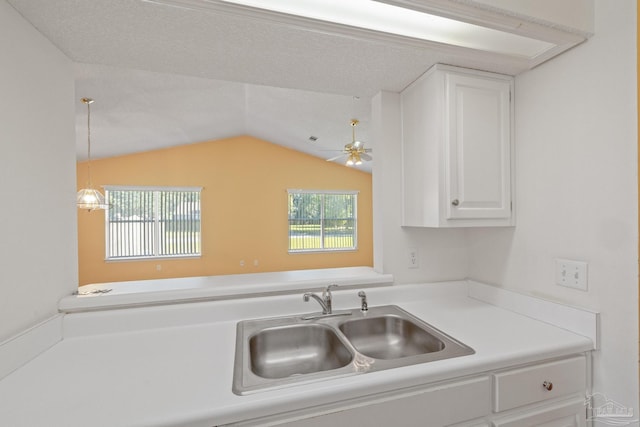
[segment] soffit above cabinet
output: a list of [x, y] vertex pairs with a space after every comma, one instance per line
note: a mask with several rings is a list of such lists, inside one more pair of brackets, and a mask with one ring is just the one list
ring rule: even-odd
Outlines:
[[549, 23], [553, 23], [553, 26], [564, 27], [566, 31], [573, 32], [577, 31], [584, 34], [593, 34], [595, 25], [594, 21], [595, 5], [593, 0], [564, 0], [560, 1], [556, 0], [457, 0], [461, 2], [470, 2], [475, 4], [510, 12], [526, 16], [531, 20], [537, 20]]
[[[95, 136], [92, 151], [96, 158], [113, 156], [247, 134], [323, 158], [334, 157], [350, 138], [349, 119], [360, 119], [357, 135], [366, 142], [371, 127], [369, 101], [379, 91], [400, 92], [436, 63], [516, 75], [585, 40], [590, 34], [582, 28], [569, 28], [563, 20], [554, 23], [554, 10], [538, 16], [528, 16], [526, 8], [514, 9], [516, 5], [546, 3], [557, 0], [510, 0], [504, 4], [482, 4], [500, 0], [383, 0], [376, 2], [416, 9], [553, 44], [552, 49], [531, 58], [503, 54], [334, 25], [261, 12], [216, 0], [174, 0], [174, 6], [141, 0], [6, 0], [26, 19], [75, 63], [77, 99], [85, 95], [94, 99], [92, 130]], [[77, 151], [79, 160], [86, 154], [86, 107], [77, 101]], [[590, 0], [565, 0], [573, 3], [588, 4]], [[319, 137], [313, 145], [309, 143], [309, 136]]]
[[[488, 46], [460, 47], [446, 42], [428, 41], [315, 20], [238, 5], [222, 0], [114, 0], [106, 1], [84, 0], [8, 0], [21, 14], [75, 62], [104, 65], [215, 79], [348, 95], [371, 96], [381, 90], [398, 92], [435, 63], [443, 63], [514, 75], [533, 67], [583, 41], [589, 36], [587, 32], [501, 8], [468, 0], [384, 0], [371, 3], [398, 6], [460, 21], [545, 43], [549, 47], [528, 55], [498, 53], [507, 45], [497, 32]], [[491, 43], [504, 45], [493, 52]]]
[[[591, 29], [593, 25], [593, 2], [584, 0], [567, 0], [575, 9], [571, 11], [574, 15], [582, 16], [583, 20], [577, 20], [579, 27], [567, 25], [567, 10], [545, 1], [521, 0], [512, 0], [508, 2], [497, 0], [375, 0], [385, 3], [447, 18], [493, 32], [485, 37], [480, 33], [476, 36], [478, 41], [475, 49], [468, 49], [467, 56], [472, 57], [478, 55], [494, 54], [499, 63], [510, 64], [523, 70], [530, 69], [581, 43], [592, 35]], [[474, 30], [461, 29], [470, 32]]]

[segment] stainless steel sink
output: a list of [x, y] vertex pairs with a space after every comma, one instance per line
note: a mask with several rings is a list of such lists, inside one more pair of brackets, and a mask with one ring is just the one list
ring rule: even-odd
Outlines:
[[341, 331], [355, 348], [359, 352], [367, 356], [378, 359], [394, 359], [441, 351], [445, 349], [445, 343], [424, 328], [411, 321], [397, 315], [384, 315], [376, 317], [364, 318], [344, 322], [339, 327]]
[[275, 389], [313, 381], [388, 369], [473, 354], [474, 350], [396, 306], [371, 307], [366, 313], [358, 309], [343, 311], [336, 315], [311, 316], [296, 316], [242, 321], [237, 324], [236, 348], [233, 385], [233, 392], [241, 395], [262, 390]]
[[279, 326], [263, 329], [249, 339], [249, 346], [251, 369], [253, 373], [264, 378], [283, 378], [297, 375], [330, 370], [345, 366], [352, 361], [353, 355], [347, 347], [338, 337], [332, 328], [319, 324], [299, 324], [288, 326]]

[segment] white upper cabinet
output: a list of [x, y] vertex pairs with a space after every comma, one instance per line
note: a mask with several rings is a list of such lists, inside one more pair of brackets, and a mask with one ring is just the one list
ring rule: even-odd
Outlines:
[[514, 226], [513, 197], [512, 125], [513, 111], [512, 101], [513, 79], [508, 76], [441, 65], [436, 65], [402, 92], [403, 222], [403, 226], [437, 227]]

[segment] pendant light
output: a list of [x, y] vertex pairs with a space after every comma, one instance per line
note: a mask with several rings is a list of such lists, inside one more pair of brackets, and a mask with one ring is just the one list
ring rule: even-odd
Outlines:
[[105, 201], [104, 195], [92, 187], [91, 176], [91, 147], [90, 114], [90, 104], [94, 102], [94, 100], [90, 98], [82, 98], [81, 100], [87, 107], [88, 148], [87, 163], [87, 188], [80, 189], [77, 193], [77, 207], [81, 209], [86, 209], [90, 211], [98, 209], [106, 209], [107, 205]]

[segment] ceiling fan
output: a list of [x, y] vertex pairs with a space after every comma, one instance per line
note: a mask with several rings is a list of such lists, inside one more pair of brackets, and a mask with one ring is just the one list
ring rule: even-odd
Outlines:
[[333, 161], [345, 157], [347, 157], [345, 164], [349, 166], [361, 165], [363, 160], [366, 161], [371, 161], [373, 157], [369, 154], [372, 150], [364, 147], [364, 142], [357, 141], [355, 137], [355, 128], [359, 122], [357, 119], [352, 119], [350, 123], [352, 127], [352, 142], [345, 145], [340, 155], [326, 160], [329, 161]]

